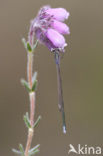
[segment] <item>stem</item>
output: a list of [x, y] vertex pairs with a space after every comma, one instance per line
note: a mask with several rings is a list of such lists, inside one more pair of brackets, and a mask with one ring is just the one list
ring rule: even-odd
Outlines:
[[[34, 128], [33, 130], [34, 121], [35, 107], [35, 92], [31, 92], [29, 93], [30, 103], [30, 120], [31, 128], [28, 129], [28, 135], [27, 142], [25, 150], [25, 156], [28, 156], [29, 151], [31, 146], [32, 138], [33, 140]], [[27, 69], [27, 73], [28, 79], [29, 87], [32, 88], [32, 72], [33, 58], [33, 54], [29, 52], [28, 53], [28, 60]]]

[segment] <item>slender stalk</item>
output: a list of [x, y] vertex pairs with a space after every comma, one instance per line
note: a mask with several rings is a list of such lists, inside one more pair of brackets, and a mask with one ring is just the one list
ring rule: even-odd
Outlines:
[[[29, 93], [30, 103], [30, 120], [31, 128], [28, 129], [28, 135], [27, 142], [25, 150], [25, 156], [29, 156], [28, 155], [31, 145], [34, 132], [33, 125], [34, 125], [34, 121], [35, 107], [35, 92], [31, 92]], [[33, 54], [29, 52], [28, 53], [28, 58], [27, 69], [27, 73], [28, 79], [29, 87], [32, 88], [32, 73], [33, 59]]]
[[29, 52], [28, 51], [27, 59], [27, 63], [28, 61], [27, 66], [27, 75], [28, 79], [29, 87], [32, 88], [32, 73], [33, 59], [33, 54]]
[[29, 129], [28, 134], [27, 142], [25, 152], [25, 156], [28, 156], [29, 150], [30, 149], [33, 136], [33, 129]]

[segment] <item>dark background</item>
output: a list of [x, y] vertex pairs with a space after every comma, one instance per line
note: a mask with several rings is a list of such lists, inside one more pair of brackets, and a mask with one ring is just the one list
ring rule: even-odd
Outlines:
[[67, 156], [70, 143], [77, 147], [78, 144], [92, 146], [102, 146], [103, 136], [103, 64], [103, 0], [36, 0], [0, 0], [0, 156], [11, 156], [15, 154], [11, 152], [11, 148], [18, 148], [18, 144], [22, 143], [25, 147], [27, 135], [27, 130], [23, 121], [23, 116], [29, 109], [29, 101], [27, 93], [20, 83], [20, 79], [24, 77], [26, 80], [26, 65], [27, 63], [26, 52], [21, 42], [22, 37], [28, 38], [27, 37], [30, 21], [35, 17], [40, 7], [49, 3], [53, 7], [64, 7], [71, 13], [68, 22], [70, 27], [71, 35], [66, 37], [68, 45], [64, 57], [61, 62], [65, 108], [67, 125], [67, 135], [62, 134], [61, 121], [61, 115], [58, 110], [57, 101], [57, 91], [56, 72], [53, 55], [49, 52], [47, 48], [41, 45], [38, 46], [35, 52], [34, 63], [34, 70], [38, 71], [38, 81], [39, 81], [36, 99], [36, 110], [35, 119], [38, 115], [42, 115], [42, 119], [35, 131], [32, 146], [40, 143], [40, 153], [37, 155], [44, 156]]

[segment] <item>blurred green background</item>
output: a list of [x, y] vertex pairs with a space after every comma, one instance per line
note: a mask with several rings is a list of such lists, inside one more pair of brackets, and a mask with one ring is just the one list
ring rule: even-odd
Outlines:
[[62, 134], [61, 119], [61, 115], [58, 110], [57, 101], [57, 85], [56, 70], [53, 56], [46, 47], [39, 45], [36, 50], [34, 60], [34, 68], [38, 73], [38, 82], [39, 80], [36, 102], [36, 112], [35, 119], [38, 115], [42, 115], [42, 120], [36, 129], [32, 145], [41, 144], [39, 156], [54, 156], [68, 156], [69, 145], [71, 142], [75, 147], [79, 144], [83, 145], [88, 144], [88, 146], [101, 146], [103, 142], [103, 95], [103, 0], [36, 0], [0, 0], [0, 156], [12, 156], [15, 154], [10, 150], [13, 148], [18, 148], [18, 144], [21, 143], [25, 146], [27, 135], [27, 130], [23, 121], [23, 116], [29, 109], [29, 101], [27, 93], [20, 83], [21, 78], [26, 78], [26, 52], [21, 42], [22, 37], [27, 37], [30, 22], [36, 15], [40, 7], [49, 3], [53, 7], [64, 7], [71, 13], [67, 23], [70, 27], [71, 35], [66, 37], [68, 45], [64, 56], [61, 62], [61, 68], [63, 83], [63, 87], [65, 108], [67, 125], [67, 135]]

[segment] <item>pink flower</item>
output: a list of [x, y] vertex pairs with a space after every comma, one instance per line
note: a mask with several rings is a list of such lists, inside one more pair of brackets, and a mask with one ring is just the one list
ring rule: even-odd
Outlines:
[[68, 19], [69, 15], [69, 11], [68, 13], [64, 8], [51, 8], [45, 11], [50, 15], [51, 15], [56, 19], [60, 21], [65, 21], [63, 20]]
[[68, 26], [64, 23], [60, 22], [56, 20], [54, 20], [52, 24], [51, 24], [53, 28], [59, 32], [59, 33], [64, 34], [70, 34], [70, 31]]
[[69, 28], [63, 21], [69, 17], [69, 13], [63, 8], [50, 8], [50, 6], [43, 6], [45, 7], [41, 8], [36, 18], [32, 21], [31, 26], [31, 32], [35, 32], [34, 33], [39, 41], [41, 43], [48, 47], [50, 51], [57, 49], [62, 52], [64, 52], [64, 48], [67, 44], [63, 35], [64, 34], [70, 34], [70, 32]]
[[46, 35], [48, 39], [52, 42], [55, 47], [61, 47], [61, 49], [65, 49], [64, 48], [67, 44], [65, 42], [65, 38], [62, 36], [64, 35], [62, 35], [55, 30], [54, 30], [50, 28], [50, 29], [47, 30]]
[[58, 97], [59, 101], [58, 103], [59, 109], [62, 113], [63, 127], [63, 133], [66, 133], [66, 126], [65, 119], [64, 104], [63, 100], [62, 85], [60, 69], [60, 52], [64, 52], [64, 49], [67, 44], [63, 35], [67, 34], [71, 34], [70, 33], [69, 27], [64, 23], [64, 20], [68, 19], [69, 15], [69, 13], [65, 10], [67, 9], [61, 8], [52, 8], [49, 6], [43, 6], [38, 13], [37, 17], [31, 22], [30, 30], [29, 35], [29, 40], [31, 44], [32, 45], [34, 37], [35, 34], [35, 36], [39, 42], [47, 47], [48, 47], [49, 50], [54, 52], [56, 66], [57, 72], [58, 79], [57, 77], [58, 83]]

